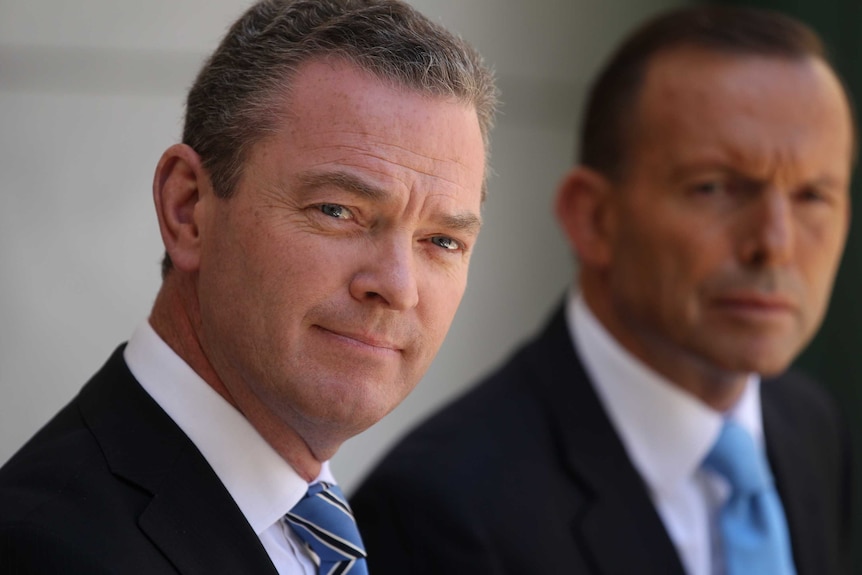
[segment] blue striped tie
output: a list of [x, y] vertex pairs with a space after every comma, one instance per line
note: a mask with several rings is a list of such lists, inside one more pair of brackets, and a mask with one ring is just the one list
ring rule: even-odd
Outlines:
[[758, 449], [749, 433], [738, 424], [727, 421], [722, 429], [718, 440], [702, 465], [726, 478], [732, 489], [729, 499], [720, 511], [719, 522], [727, 575], [795, 575], [785, 515], [764, 455]]
[[319, 575], [367, 575], [366, 553], [352, 513], [342, 493], [337, 485], [318, 483], [310, 486], [305, 497], [285, 515], [285, 519], [297, 535], [308, 545], [317, 564]]

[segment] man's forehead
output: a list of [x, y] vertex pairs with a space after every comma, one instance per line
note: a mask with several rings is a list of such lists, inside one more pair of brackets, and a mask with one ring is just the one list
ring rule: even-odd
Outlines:
[[[698, 90], [704, 92], [709, 89], [703, 85], [719, 86], [727, 82], [727, 78], [746, 76], [756, 79], [767, 75], [784, 77], [797, 76], [800, 82], [819, 76], [833, 76], [838, 84], [837, 77], [829, 64], [817, 55], [807, 55], [796, 57], [741, 52], [685, 45], [661, 51], [650, 58], [645, 67], [641, 80], [640, 93], [645, 93], [651, 89], [672, 86], [678, 89]], [[826, 74], [818, 73], [826, 70]]]
[[633, 112], [634, 123], [664, 122], [682, 124], [708, 120], [699, 114], [710, 112], [720, 114], [747, 114], [753, 118], [770, 117], [773, 111], [792, 106], [809, 107], [816, 112], [832, 109], [837, 102], [836, 95], [847, 104], [846, 95], [837, 77], [825, 62], [816, 57], [792, 58], [731, 53], [697, 48], [684, 48], [657, 55], [647, 68]]
[[318, 162], [359, 162], [363, 164], [399, 164], [426, 175], [464, 184], [463, 179], [472, 179], [476, 165], [481, 164], [480, 178], [484, 178], [485, 149], [475, 108], [451, 98], [429, 97], [415, 91], [394, 86], [348, 62], [323, 60], [309, 63], [297, 76], [281, 104], [284, 112], [274, 140], [301, 153], [313, 155]]
[[[482, 137], [484, 153], [488, 156], [488, 143], [483, 133], [476, 103], [447, 94], [441, 94], [431, 88], [410, 85], [398, 80], [370, 70], [350, 59], [336, 55], [323, 55], [309, 58], [294, 69], [284, 80], [282, 89], [273, 92], [271, 105], [282, 122], [288, 120], [295, 124], [310, 117], [309, 110], [317, 110], [323, 113], [342, 112], [337, 116], [328, 117], [327, 126], [332, 127], [343, 121], [353, 122], [358, 129], [372, 130], [381, 124], [380, 119], [396, 118], [399, 111], [412, 109], [415, 113], [415, 129], [419, 130], [423, 124], [439, 120], [433, 113], [435, 108], [458, 108], [471, 123], [475, 123]], [[368, 110], [384, 97], [390, 102], [390, 107], [381, 115], [368, 114]], [[425, 113], [424, 122], [421, 112], [424, 108]], [[356, 111], [351, 115], [343, 112]]]

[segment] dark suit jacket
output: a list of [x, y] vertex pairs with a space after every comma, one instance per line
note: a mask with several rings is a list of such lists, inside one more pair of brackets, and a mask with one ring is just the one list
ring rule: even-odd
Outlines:
[[[360, 487], [351, 502], [369, 553], [369, 570], [375, 575], [531, 574], [560, 575], [602, 574], [671, 575], [684, 573], [681, 563], [640, 477], [628, 457], [574, 351], [561, 309], [542, 334], [517, 352], [508, 363], [459, 400], [416, 429], [389, 454]], [[786, 510], [799, 575], [825, 575], [847, 572], [851, 483], [847, 435], [829, 399], [806, 379], [790, 374], [762, 384], [763, 417], [769, 457]]]
[[218, 478], [192, 443], [135, 380], [127, 368], [120, 348], [72, 401], [0, 470], [0, 574], [182, 574], [247, 573], [277, 575], [259, 540]]

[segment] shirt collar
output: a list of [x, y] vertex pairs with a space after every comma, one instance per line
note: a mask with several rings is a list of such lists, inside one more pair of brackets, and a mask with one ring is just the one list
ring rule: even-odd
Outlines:
[[759, 389], [760, 379], [756, 374], [750, 375], [743, 393], [735, 406], [725, 414], [716, 411], [654, 371], [632, 355], [617, 342], [592, 313], [581, 295], [572, 290], [566, 308], [568, 326], [577, 352], [610, 418], [635, 466], [653, 491], [671, 490], [694, 475], [718, 437], [725, 417], [731, 418], [750, 432], [760, 446], [763, 442]]
[[[161, 339], [147, 321], [135, 330], [124, 352], [124, 359], [135, 378], [192, 441], [207, 461], [232, 497], [256, 534], [260, 534], [284, 515], [305, 495], [308, 485], [293, 469], [258, 433], [245, 417], [211, 387]], [[324, 462], [318, 480], [334, 483], [328, 462]]]

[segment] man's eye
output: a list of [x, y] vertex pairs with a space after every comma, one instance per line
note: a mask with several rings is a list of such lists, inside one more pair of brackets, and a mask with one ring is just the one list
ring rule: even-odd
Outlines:
[[343, 206], [336, 204], [323, 204], [319, 206], [321, 212], [327, 215], [334, 218], [345, 219], [349, 219], [352, 215], [349, 209]]
[[431, 238], [431, 242], [438, 246], [447, 250], [452, 250], [452, 251], [460, 249], [460, 246], [458, 242], [452, 238], [444, 236], [435, 236]]
[[827, 201], [827, 195], [820, 190], [816, 188], [811, 187], [807, 187], [799, 192], [798, 196], [802, 201], [807, 202], [813, 202], [818, 203]]
[[722, 182], [716, 181], [704, 181], [693, 186], [693, 191], [699, 195], [710, 195], [724, 191], [725, 186]]

